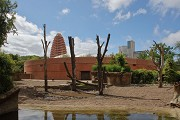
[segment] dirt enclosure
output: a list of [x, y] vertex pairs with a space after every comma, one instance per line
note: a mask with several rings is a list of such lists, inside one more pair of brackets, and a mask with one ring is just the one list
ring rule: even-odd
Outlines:
[[[19, 81], [15, 83], [17, 84], [16, 85], [21, 88], [19, 96], [19, 104], [20, 108], [24, 108], [31, 107], [39, 109], [44, 109], [51, 110], [49, 109], [58, 110], [94, 110], [96, 107], [96, 110], [118, 110], [141, 111], [152, 111], [156, 112], [161, 110], [162, 111], [169, 112], [170, 108], [169, 104], [171, 100], [173, 97], [173, 86], [171, 85], [166, 85], [165, 84], [163, 88], [158, 88], [158, 86], [156, 85], [142, 85], [140, 86], [136, 85], [132, 85], [128, 87], [117, 87], [113, 86], [106, 88], [105, 88], [103, 96], [99, 96], [97, 91], [81, 91], [75, 92], [68, 90], [61, 90], [58, 86], [61, 84], [57, 81], [50, 81], [48, 82], [51, 87], [50, 86], [49, 91], [48, 93], [44, 93], [44, 88], [42, 87], [44, 83], [43, 81], [39, 82], [34, 81], [29, 83], [29, 81]], [[63, 81], [61, 82], [64, 86], [65, 85], [67, 81]]]

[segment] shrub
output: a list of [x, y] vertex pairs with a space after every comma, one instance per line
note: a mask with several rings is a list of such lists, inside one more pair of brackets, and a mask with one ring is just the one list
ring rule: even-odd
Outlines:
[[93, 65], [92, 67], [92, 71], [97, 71], [97, 65]]
[[168, 83], [172, 83], [176, 82], [179, 78], [179, 74], [175, 71], [175, 65], [173, 59], [168, 58], [166, 61], [163, 73], [164, 75], [163, 74], [164, 80], [165, 81]]
[[149, 84], [154, 83], [157, 79], [157, 74], [158, 76], [157, 72], [152, 70], [138, 69], [139, 70], [134, 70], [132, 76], [132, 83], [135, 84]]
[[11, 80], [10, 76], [12, 73], [12, 68], [13, 62], [10, 56], [2, 53], [0, 53], [0, 94], [5, 92], [11, 89], [12, 87], [13, 89], [13, 82]]
[[[105, 68], [105, 71], [110, 72], [130, 72], [131, 70], [132, 69], [128, 66], [125, 66], [126, 62], [123, 54], [117, 54], [114, 56], [112, 56], [112, 58], [109, 64], [103, 65], [102, 68]], [[93, 71], [97, 71], [98, 69], [97, 68], [98, 66], [97, 65], [93, 65], [92, 68]]]

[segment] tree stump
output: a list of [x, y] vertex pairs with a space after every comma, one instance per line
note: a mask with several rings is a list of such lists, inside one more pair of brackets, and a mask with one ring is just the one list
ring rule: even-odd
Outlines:
[[172, 107], [176, 107], [180, 108], [180, 82], [176, 82], [174, 85], [174, 95], [172, 100], [171, 100], [170, 104]]

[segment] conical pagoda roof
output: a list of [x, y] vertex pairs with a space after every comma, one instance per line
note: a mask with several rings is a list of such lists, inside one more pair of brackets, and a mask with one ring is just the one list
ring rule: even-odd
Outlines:
[[66, 47], [63, 36], [62, 37], [61, 33], [57, 33], [57, 35], [55, 36], [52, 44], [50, 56], [51, 58], [66, 54], [67, 53], [66, 48]]

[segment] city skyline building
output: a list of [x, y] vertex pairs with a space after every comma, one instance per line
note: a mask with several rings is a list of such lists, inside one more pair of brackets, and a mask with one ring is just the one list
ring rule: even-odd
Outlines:
[[127, 41], [127, 46], [120, 46], [119, 49], [119, 53], [121, 53], [125, 55], [126, 57], [130, 58], [134, 58], [135, 47], [135, 43], [132, 39], [131, 41]]

